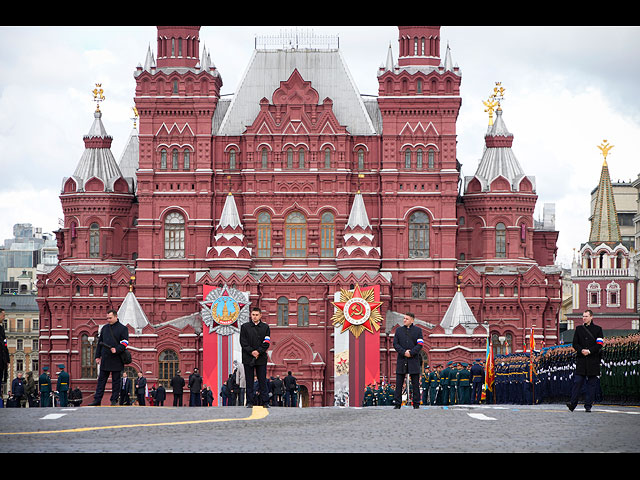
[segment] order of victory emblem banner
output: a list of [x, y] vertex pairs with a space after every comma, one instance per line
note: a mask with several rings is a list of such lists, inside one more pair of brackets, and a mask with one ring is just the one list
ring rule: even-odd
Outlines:
[[241, 325], [249, 320], [249, 307], [250, 303], [248, 297], [243, 293], [235, 289], [229, 288], [226, 284], [221, 288], [214, 288], [209, 291], [201, 303], [202, 308], [201, 312], [203, 321], [209, 328], [209, 333], [216, 333], [220, 335], [231, 335], [239, 332]]
[[375, 301], [375, 292], [374, 288], [362, 289], [357, 284], [352, 292], [341, 288], [339, 301], [331, 303], [337, 308], [331, 320], [334, 326], [342, 325], [341, 333], [348, 330], [357, 338], [365, 331], [372, 333], [379, 330], [382, 320], [382, 316], [380, 313], [380, 307], [383, 302]]

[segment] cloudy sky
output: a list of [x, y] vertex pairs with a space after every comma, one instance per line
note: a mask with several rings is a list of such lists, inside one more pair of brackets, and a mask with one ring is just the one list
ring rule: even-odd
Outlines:
[[[554, 203], [559, 240], [558, 263], [569, 266], [575, 248], [588, 239], [590, 192], [597, 185], [603, 160], [598, 147], [605, 139], [614, 146], [608, 158], [612, 180], [630, 181], [640, 175], [640, 27], [565, 27], [445, 26], [441, 28], [442, 52], [449, 43], [453, 60], [462, 70], [462, 106], [458, 120], [458, 160], [463, 164], [463, 175], [473, 175], [481, 155], [488, 121], [482, 101], [487, 99], [497, 81], [504, 86], [503, 117], [508, 129], [514, 134], [513, 150], [526, 174], [536, 176], [538, 200], [535, 217], [541, 218], [544, 203]], [[11, 237], [14, 223], [31, 223], [49, 233], [57, 229], [62, 213], [58, 196], [63, 178], [72, 174], [85, 148], [82, 139], [92, 124], [95, 105], [91, 92], [96, 82], [102, 83], [106, 99], [101, 106], [104, 126], [114, 139], [111, 151], [118, 160], [133, 126], [131, 118], [135, 85], [133, 73], [138, 64], [143, 64], [149, 46], [156, 55], [156, 27], [37, 27], [0, 27], [0, 242]], [[294, 31], [324, 35], [339, 35], [341, 52], [361, 93], [377, 95], [376, 69], [385, 62], [388, 46], [392, 46], [394, 59], [398, 58], [397, 26], [282, 27], [278, 26], [203, 26], [199, 35], [223, 78], [222, 94], [233, 94], [253, 52], [255, 37]]]

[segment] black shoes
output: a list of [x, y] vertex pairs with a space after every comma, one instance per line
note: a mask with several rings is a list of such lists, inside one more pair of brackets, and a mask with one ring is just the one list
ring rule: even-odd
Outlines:
[[99, 406], [101, 405], [101, 401], [95, 400], [89, 404], [87, 405], [90, 406]]
[[572, 403], [567, 403], [566, 405], [568, 409], [572, 412], [573, 412], [576, 406], [571, 404]]

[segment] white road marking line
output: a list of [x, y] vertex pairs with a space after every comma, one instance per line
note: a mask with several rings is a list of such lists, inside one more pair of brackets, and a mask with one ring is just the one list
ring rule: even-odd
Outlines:
[[476, 413], [468, 413], [469, 416], [476, 419], [481, 420], [496, 420], [496, 418], [485, 416], [487, 415]]
[[41, 418], [41, 419], [45, 420], [56, 419], [60, 418], [66, 415], [67, 414], [48, 414]]

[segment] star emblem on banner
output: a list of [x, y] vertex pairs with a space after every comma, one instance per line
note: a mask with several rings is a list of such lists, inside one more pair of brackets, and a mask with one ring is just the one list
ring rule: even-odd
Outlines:
[[228, 335], [239, 332], [239, 326], [248, 320], [248, 311], [249, 301], [243, 294], [235, 289], [227, 287], [225, 284], [224, 287], [211, 290], [203, 302], [199, 302], [203, 308], [201, 311], [203, 321], [210, 329], [210, 333], [215, 332], [221, 335]]
[[343, 325], [340, 333], [349, 330], [356, 338], [365, 331], [372, 333], [379, 330], [382, 319], [379, 309], [383, 302], [375, 301], [375, 293], [373, 288], [362, 290], [358, 284], [353, 291], [341, 289], [340, 296], [340, 300], [332, 303], [337, 309], [332, 318], [333, 326]]

